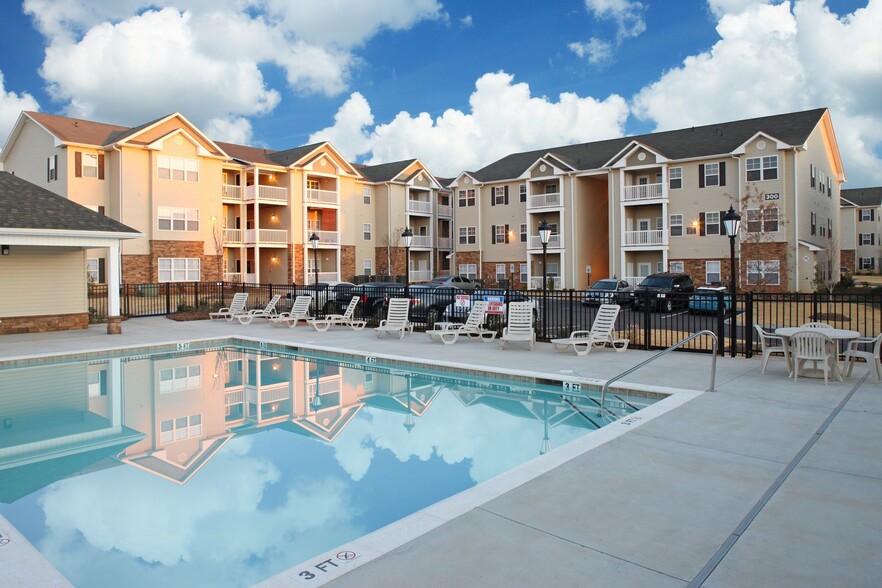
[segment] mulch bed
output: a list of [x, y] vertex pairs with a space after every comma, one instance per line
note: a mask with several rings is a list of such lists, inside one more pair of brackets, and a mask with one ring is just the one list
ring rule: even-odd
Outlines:
[[204, 311], [192, 311], [188, 312], [183, 312], [166, 315], [166, 318], [177, 321], [209, 320], [209, 313]]

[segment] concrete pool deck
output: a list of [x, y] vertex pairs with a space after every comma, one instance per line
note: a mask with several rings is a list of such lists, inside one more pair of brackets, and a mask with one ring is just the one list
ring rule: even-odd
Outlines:
[[[864, 364], [846, 382], [824, 385], [823, 380], [788, 380], [782, 361], [772, 361], [765, 375], [759, 374], [760, 358], [717, 358], [715, 392], [694, 393], [708, 388], [710, 355], [675, 352], [624, 378], [632, 385], [693, 390], [686, 401], [581, 454], [566, 445], [541, 457], [567, 456], [545, 472], [493, 493], [494, 481], [488, 482], [482, 498], [453, 518], [373, 557], [341, 564], [330, 573], [311, 568], [316, 578], [307, 580], [300, 565], [263, 583], [267, 588], [322, 584], [335, 587], [394, 586], [765, 586], [879, 586], [882, 573], [882, 483], [882, 386], [867, 378]], [[304, 326], [287, 329], [204, 321], [184, 322], [152, 318], [125, 320], [121, 336], [107, 336], [103, 325], [80, 331], [0, 337], [0, 359], [62, 354], [230, 336], [240, 336], [297, 345], [511, 372], [532, 372], [551, 378], [584, 378], [603, 381], [651, 357], [650, 351], [594, 352], [585, 357], [553, 352], [549, 344], [537, 344], [533, 351], [514, 345], [500, 352], [498, 345], [466, 340], [446, 347], [418, 332], [402, 340], [339, 328], [322, 334]], [[11, 585], [42, 585], [38, 568], [25, 569], [8, 546], [0, 548], [0, 568], [13, 571]]]

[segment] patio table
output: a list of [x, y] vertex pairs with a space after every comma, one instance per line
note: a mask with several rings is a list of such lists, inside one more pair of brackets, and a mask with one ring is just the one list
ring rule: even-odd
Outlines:
[[[835, 341], [842, 341], [846, 342], [861, 337], [860, 332], [848, 329], [828, 328], [790, 327], [781, 327], [775, 329], [775, 334], [784, 338], [785, 344], [790, 345], [789, 338], [795, 333], [800, 331], [815, 330], [826, 335]], [[837, 353], [832, 362], [833, 377], [839, 381], [844, 381], [842, 370], [839, 364], [838, 357], [839, 351], [837, 348]], [[822, 370], [808, 370], [805, 375], [809, 377], [823, 377]], [[796, 368], [794, 362], [794, 374]]]

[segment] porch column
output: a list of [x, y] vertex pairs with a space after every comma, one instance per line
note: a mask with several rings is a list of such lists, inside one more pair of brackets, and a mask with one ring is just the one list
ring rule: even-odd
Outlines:
[[107, 334], [122, 334], [121, 326], [120, 305], [120, 246], [118, 242], [116, 244], [108, 247], [107, 265], [106, 272], [108, 300]]

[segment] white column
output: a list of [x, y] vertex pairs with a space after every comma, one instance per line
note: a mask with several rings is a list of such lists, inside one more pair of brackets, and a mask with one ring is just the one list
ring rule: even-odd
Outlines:
[[110, 403], [110, 418], [112, 425], [115, 430], [120, 430], [123, 424], [123, 399], [122, 362], [121, 358], [114, 358], [109, 360], [108, 379], [108, 383]]
[[118, 241], [116, 244], [108, 247], [108, 251], [106, 273], [108, 292], [108, 316], [113, 317], [118, 317], [120, 313], [120, 246]]

